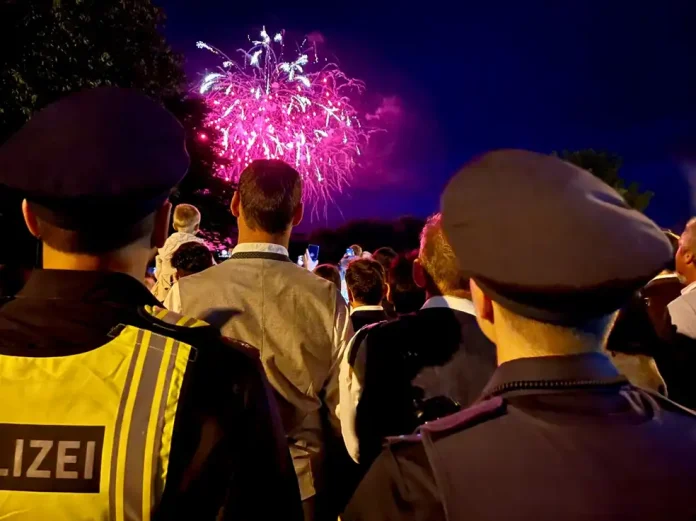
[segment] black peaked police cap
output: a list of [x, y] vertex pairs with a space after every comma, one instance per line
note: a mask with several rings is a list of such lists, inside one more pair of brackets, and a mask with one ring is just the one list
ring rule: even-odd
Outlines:
[[0, 184], [22, 192], [39, 218], [68, 230], [78, 230], [96, 227], [97, 218], [102, 226], [125, 226], [136, 223], [159, 207], [167, 198], [171, 190], [186, 174], [189, 165], [184, 129], [175, 117], [154, 100], [134, 90], [111, 87], [103, 87], [72, 94], [48, 106], [33, 116], [28, 123], [0, 147]]
[[608, 314], [620, 308], [634, 292], [662, 270], [672, 256], [672, 248], [661, 230], [647, 217], [629, 207], [618, 193], [590, 173], [556, 157], [520, 150], [501, 150], [487, 153], [464, 166], [448, 184], [441, 201], [444, 229], [465, 275], [471, 277], [490, 298], [516, 314], [547, 323], [569, 325]]

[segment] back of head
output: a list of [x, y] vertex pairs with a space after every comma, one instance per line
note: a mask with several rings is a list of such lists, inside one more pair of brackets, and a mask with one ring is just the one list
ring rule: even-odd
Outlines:
[[35, 218], [41, 240], [55, 250], [66, 253], [99, 254], [119, 249], [152, 233], [154, 222], [153, 215], [166, 201], [172, 188], [182, 179], [188, 169], [189, 159], [185, 147], [185, 133], [180, 123], [157, 102], [134, 90], [111, 87], [101, 87], [72, 94], [39, 111], [25, 126], [0, 147], [0, 183], [25, 194], [29, 209]]
[[[564, 335], [566, 345], [574, 343], [574, 338], [597, 345], [609, 326], [612, 313], [628, 301], [634, 292], [663, 269], [670, 257], [671, 247], [661, 230], [645, 216], [629, 207], [620, 195], [592, 174], [554, 157], [521, 150], [502, 150], [486, 154], [465, 166], [450, 182], [442, 198], [443, 227], [463, 273], [475, 282], [475, 301], [480, 319], [493, 325], [503, 321], [518, 340], [529, 340], [533, 330], [551, 341], [545, 343], [551, 352], [565, 349], [564, 343], [550, 340]], [[500, 239], [505, 237], [507, 254], [500, 254]]]
[[[623, 305], [636, 290], [661, 270], [669, 260], [671, 248], [662, 231], [647, 217], [629, 207], [619, 194], [594, 175], [556, 157], [520, 150], [502, 150], [488, 153], [466, 165], [450, 182], [442, 198], [443, 227], [464, 274], [475, 280], [478, 286], [495, 301], [512, 311], [535, 320], [562, 325], [610, 314]], [[500, 239], [505, 238], [507, 254], [501, 254]]]
[[339, 271], [337, 267], [333, 265], [329, 264], [323, 264], [316, 267], [313, 272], [316, 275], [326, 280], [333, 282], [337, 288], [341, 289], [341, 279]]
[[180, 204], [175, 207], [173, 218], [173, 227], [176, 231], [180, 232], [193, 234], [198, 230], [201, 220], [201, 215], [199, 211], [195, 206], [188, 204]]
[[188, 242], [181, 245], [173, 254], [171, 260], [172, 267], [182, 274], [189, 275], [198, 273], [213, 266], [213, 259], [212, 254], [208, 248], [203, 244], [199, 242]]
[[363, 254], [363, 249], [360, 245], [356, 244], [350, 246], [350, 250], [351, 248], [355, 257], [361, 257]]
[[432, 293], [438, 292], [443, 295], [456, 295], [469, 291], [469, 280], [463, 276], [456, 257], [443, 231], [441, 214], [437, 213], [428, 219], [422, 231], [420, 241], [419, 260], [429, 279], [428, 283], [435, 287], [428, 290]]
[[398, 257], [398, 255], [395, 250], [389, 247], [382, 247], [377, 249], [372, 256], [373, 259], [381, 264], [385, 271], [385, 273], [388, 273], [394, 260]]
[[371, 259], [364, 258], [352, 261], [348, 266], [345, 277], [347, 286], [354, 302], [366, 305], [379, 305], [382, 301], [386, 293], [385, 272], [381, 265], [377, 262]]
[[425, 301], [425, 291], [417, 286], [413, 278], [413, 264], [418, 255], [418, 251], [413, 251], [408, 253], [399, 255], [395, 261], [393, 262], [388, 274], [388, 281], [390, 288], [390, 297], [397, 313], [402, 314], [412, 313], [419, 310]]
[[242, 173], [239, 182], [239, 191], [244, 219], [249, 229], [262, 231], [271, 234], [278, 234], [286, 232], [292, 224], [293, 218], [302, 201], [302, 183], [300, 174], [288, 164], [278, 160], [264, 160], [254, 160]]

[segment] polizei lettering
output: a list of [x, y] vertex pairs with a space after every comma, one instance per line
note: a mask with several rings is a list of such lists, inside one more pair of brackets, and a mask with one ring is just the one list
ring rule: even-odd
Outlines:
[[21, 424], [0, 424], [0, 490], [34, 491], [40, 492], [95, 493], [100, 492], [100, 481], [104, 434], [105, 428], [100, 426], [33, 425]]

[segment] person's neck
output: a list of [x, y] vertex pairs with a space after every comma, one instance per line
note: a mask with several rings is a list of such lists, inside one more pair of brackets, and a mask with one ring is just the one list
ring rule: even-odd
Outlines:
[[460, 298], [464, 299], [471, 300], [471, 292], [464, 290], [457, 290], [449, 292], [443, 292], [438, 289], [432, 288], [426, 288], [426, 300], [436, 297], [447, 297], [445, 296]]
[[351, 301], [350, 305], [351, 307], [351, 309], [356, 309], [362, 307], [368, 306], [369, 305], [362, 302], [356, 301]]
[[692, 271], [690, 271], [682, 276], [684, 277], [685, 285], [688, 286], [694, 283], [696, 283], [696, 270]]
[[149, 252], [145, 250], [141, 252], [125, 249], [100, 255], [65, 253], [54, 249], [44, 243], [43, 248], [43, 269], [78, 271], [114, 272], [127, 274], [140, 281], [144, 278], [148, 262]]
[[251, 243], [259, 243], [274, 244], [282, 246], [288, 249], [290, 240], [290, 230], [280, 234], [272, 234], [259, 230], [244, 229], [240, 226], [238, 238], [238, 244]]
[[584, 337], [569, 335], [556, 338], [530, 338], [503, 328], [497, 327], [495, 332], [496, 338], [495, 342], [497, 354], [498, 365], [515, 359], [582, 354], [602, 351], [602, 342], [595, 337]]

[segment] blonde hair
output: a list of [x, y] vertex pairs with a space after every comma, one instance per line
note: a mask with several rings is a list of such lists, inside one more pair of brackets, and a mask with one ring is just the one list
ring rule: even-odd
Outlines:
[[186, 233], [193, 233], [198, 230], [201, 219], [201, 215], [199, 211], [195, 206], [188, 204], [180, 204], [175, 207], [173, 218], [173, 227], [176, 231]]
[[440, 212], [429, 217], [421, 233], [420, 240], [419, 260], [421, 264], [439, 290], [445, 295], [469, 289], [468, 279], [463, 277], [458, 265], [457, 259], [443, 231]]

